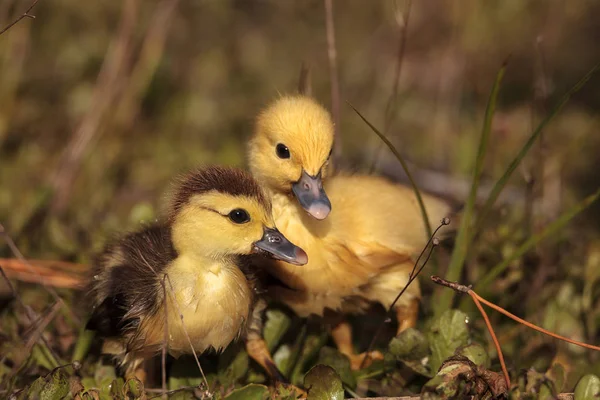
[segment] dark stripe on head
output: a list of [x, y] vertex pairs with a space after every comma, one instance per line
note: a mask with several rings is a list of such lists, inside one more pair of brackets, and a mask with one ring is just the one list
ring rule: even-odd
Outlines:
[[193, 196], [214, 190], [218, 192], [235, 196], [243, 196], [252, 198], [265, 207], [270, 214], [271, 210], [271, 204], [258, 184], [250, 174], [242, 170], [233, 168], [223, 167], [209, 167], [192, 171], [179, 178], [175, 184], [169, 215], [171, 220], [179, 213], [182, 208]]

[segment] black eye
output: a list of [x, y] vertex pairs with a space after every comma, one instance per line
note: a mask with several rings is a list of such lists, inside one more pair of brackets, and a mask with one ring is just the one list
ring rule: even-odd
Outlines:
[[231, 221], [238, 224], [242, 224], [247, 222], [250, 221], [250, 217], [247, 211], [243, 209], [233, 209], [228, 215]]
[[278, 157], [283, 159], [287, 159], [290, 158], [290, 152], [288, 148], [288, 147], [281, 143], [278, 143], [276, 147], [276, 152]]
[[330, 151], [328, 155], [327, 159], [330, 159], [333, 151], [333, 146], [330, 150]]

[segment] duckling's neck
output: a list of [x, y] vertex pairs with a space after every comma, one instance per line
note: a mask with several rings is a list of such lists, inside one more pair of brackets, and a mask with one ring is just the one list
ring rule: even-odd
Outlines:
[[[272, 203], [272, 212], [275, 223], [279, 230], [286, 229], [285, 225], [290, 221], [294, 221], [301, 222], [301, 210], [294, 202], [295, 199], [291, 195], [280, 192], [271, 191], [270, 195]], [[282, 223], [285, 226], [281, 226]]]
[[[308, 215], [306, 211], [302, 208], [293, 194], [289, 194], [281, 192], [272, 191], [270, 192], [273, 208], [273, 216], [276, 226], [286, 235], [292, 235], [296, 241], [298, 236], [302, 237], [320, 237], [329, 229], [330, 221], [326, 220], [320, 221]], [[297, 245], [301, 245], [295, 242]]]
[[169, 269], [174, 269], [179, 273], [193, 273], [197, 274], [210, 273], [217, 275], [219, 275], [225, 267], [225, 269], [237, 268], [234, 257], [220, 255], [218, 254], [205, 255], [194, 252], [180, 252], [178, 256]]

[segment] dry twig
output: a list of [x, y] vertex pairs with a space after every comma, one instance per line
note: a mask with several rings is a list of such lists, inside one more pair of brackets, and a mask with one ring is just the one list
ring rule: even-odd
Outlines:
[[[180, 317], [183, 331], [189, 344], [194, 357], [207, 389], [209, 388], [208, 382], [202, 368], [198, 357], [184, 322], [183, 314], [177, 300], [173, 286], [169, 276], [165, 273], [162, 278], [162, 280], [156, 271], [138, 250], [139, 255], [145, 264], [156, 277], [160, 280], [166, 293], [166, 280], [169, 284], [169, 293]], [[161, 389], [166, 389], [166, 374], [165, 376], [166, 353], [167, 341], [164, 339], [163, 348], [163, 388]], [[168, 323], [167, 319], [168, 315], [167, 306], [168, 303], [166, 295], [164, 300], [165, 314], [165, 336], [168, 336]], [[163, 390], [163, 394], [167, 392]]]
[[305, 62], [303, 62], [301, 66], [300, 75], [299, 73], [298, 92], [299, 94], [311, 97], [312, 95], [311, 69], [310, 65]]
[[181, 0], [162, 0], [156, 7], [152, 16], [150, 24], [146, 32], [137, 61], [133, 67], [129, 77], [123, 81], [124, 87], [116, 107], [117, 113], [116, 119], [121, 129], [129, 129], [138, 115], [142, 99], [148, 89], [162, 58], [168, 33], [178, 5]]
[[337, 53], [335, 37], [335, 33], [333, 13], [333, 0], [324, 0], [326, 19], [326, 29], [328, 56], [330, 73], [331, 91], [332, 112], [334, 123], [335, 134], [334, 155], [338, 156], [341, 151], [341, 139], [339, 136], [340, 110], [340, 90], [337, 63]]
[[[394, 82], [392, 86], [392, 92], [389, 97], [386, 106], [384, 118], [384, 123], [383, 134], [387, 135], [389, 132], [395, 119], [397, 112], [397, 103], [399, 82], [406, 50], [407, 37], [408, 27], [412, 5], [412, 0], [408, 0], [406, 7], [402, 15], [402, 19], [400, 29], [400, 35], [398, 43], [397, 57], [396, 61], [394, 77]], [[373, 159], [371, 163], [371, 170], [374, 170], [384, 147], [381, 142], [375, 150]]]
[[[166, 396], [170, 396], [174, 394], [186, 391], [192, 391], [197, 390], [202, 388], [199, 386], [185, 386], [177, 389], [171, 390], [166, 392]], [[145, 389], [146, 393], [158, 393], [160, 394], [150, 397], [148, 397], [148, 400], [150, 400], [158, 398], [163, 396], [164, 392], [162, 388], [158, 389], [148, 388], [149, 389]], [[208, 393], [204, 393], [205, 395], [210, 396], [210, 394]], [[200, 397], [203, 398], [205, 397]]]
[[72, 263], [58, 260], [28, 260], [24, 262], [17, 258], [0, 258], [0, 265], [2, 265], [8, 278], [24, 282], [50, 286], [55, 288], [80, 289], [84, 286], [86, 273], [89, 271], [89, 266], [85, 264]]
[[130, 49], [139, 8], [140, 0], [127, 0], [124, 4], [123, 12], [118, 33], [111, 43], [97, 79], [89, 111], [83, 119], [74, 133], [64, 152], [59, 166], [52, 180], [51, 184], [53, 191], [51, 209], [56, 212], [61, 212], [65, 209], [71, 194], [75, 179], [81, 167], [86, 151], [93, 140], [97, 138], [102, 120], [113, 103], [125, 72], [125, 65]]
[[[39, 275], [35, 269], [26, 259], [7, 232], [2, 224], [0, 224], [0, 236], [4, 237], [5, 241], [17, 259], [25, 266], [29, 269], [30, 273], [35, 275]], [[80, 323], [79, 319], [76, 315], [66, 303], [62, 301], [62, 298], [58, 294], [55, 289], [47, 285], [44, 279], [40, 277], [40, 281], [45, 289], [51, 294], [55, 301], [60, 303], [69, 313], [70, 317], [77, 323]], [[3, 270], [2, 274], [6, 277]]]
[[34, 19], [37, 18], [33, 15], [29, 14], [39, 1], [40, 0], [34, 0], [33, 2], [27, 10], [21, 15], [11, 23], [1, 30], [0, 31], [0, 35], [4, 34], [7, 31], [22, 20], [26, 18]]
[[557, 339], [582, 347], [598, 351], [600, 351], [600, 347], [581, 342], [556, 334], [520, 318], [500, 307], [488, 301], [476, 293], [470, 286], [466, 286], [455, 282], [448, 281], [437, 276], [432, 276], [431, 280], [435, 283], [452, 289], [457, 292], [469, 294], [482, 314], [484, 318], [487, 328], [491, 336], [498, 353], [499, 360], [508, 386], [510, 389], [510, 380], [499, 342], [487, 315], [481, 304], [482, 303], [518, 322], [532, 329]]
[[161, 360], [162, 389], [163, 392], [162, 395], [164, 399], [168, 399], [167, 388], [166, 363], [167, 346], [169, 338], [168, 330], [168, 306], [167, 297], [166, 286], [165, 282], [168, 276], [165, 274], [161, 282], [163, 290], [163, 296], [165, 318], [165, 324], [163, 342]]
[[502, 351], [499, 343], [487, 314], [481, 305], [478, 298], [473, 296], [471, 288], [455, 282], [451, 282], [436, 276], [431, 276], [432, 281], [437, 284], [448, 287], [460, 293], [465, 293], [470, 294], [483, 317], [497, 351], [497, 352], [508, 390], [511, 386], [510, 379], [505, 363]]
[[[26, 344], [26, 348], [30, 351], [34, 343], [40, 340], [54, 359], [54, 361], [58, 360], [58, 356], [52, 349], [47, 341], [41, 334], [47, 325], [54, 317], [59, 308], [64, 305], [62, 299], [59, 297], [51, 310], [51, 318], [44, 324], [39, 324], [44, 326], [43, 327], [39, 334], [32, 334]], [[0, 274], [1, 274], [13, 296], [25, 311], [25, 316], [29, 323], [33, 324], [35, 322], [39, 320], [39, 318], [32, 308], [26, 305], [8, 278], [3, 269], [0, 265]], [[18, 370], [17, 365], [14, 366], [13, 373]], [[41, 319], [45, 321], [45, 318]]]
[[42, 317], [37, 320], [32, 328], [31, 333], [27, 335], [26, 348], [29, 352], [32, 348], [35, 343], [42, 338], [42, 335], [45, 329], [56, 316], [62, 305], [62, 300], [59, 299], [57, 302], [52, 305], [48, 311], [44, 313]]

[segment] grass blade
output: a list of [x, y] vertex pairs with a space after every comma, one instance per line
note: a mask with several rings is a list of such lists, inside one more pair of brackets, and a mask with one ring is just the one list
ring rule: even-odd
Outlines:
[[405, 161], [392, 143], [387, 138], [387, 137], [371, 124], [352, 104], [348, 102], [350, 106], [357, 114], [379, 137], [387, 146], [398, 160], [399, 161], [407, 176], [416, 195], [420, 210], [426, 229], [427, 240], [432, 234], [430, 223], [424, 203], [418, 187], [411, 174]]
[[71, 362], [78, 361], [83, 361], [87, 355], [92, 345], [95, 336], [95, 332], [90, 330], [85, 329], [85, 325], [84, 327], [80, 329], [77, 341], [74, 348], [72, 357]]
[[[493, 118], [496, 106], [500, 86], [506, 70], [506, 63], [504, 63], [497, 75], [487, 103], [484, 121], [479, 144], [478, 151], [473, 174], [473, 178], [468, 199], [465, 206], [452, 255], [446, 276], [446, 280], [455, 281], [459, 280], [462, 272], [471, 236], [470, 231], [472, 227], [472, 217], [475, 206], [476, 196], [483, 167], [483, 163], [491, 131]], [[454, 292], [442, 290], [436, 293], [436, 298], [433, 303], [434, 307], [435, 315], [439, 315], [444, 311], [450, 308], [454, 297]]]
[[574, 94], [581, 89], [584, 85], [600, 68], [600, 63], [598, 63], [581, 79], [567, 92], [561, 100], [538, 126], [533, 132], [527, 141], [501, 178], [497, 182], [494, 186], [490, 194], [480, 212], [475, 229], [473, 229], [469, 242], [470, 243], [474, 236], [481, 228], [484, 220], [502, 191], [511, 176], [534, 143], [544, 129], [562, 109]]
[[510, 256], [495, 266], [487, 273], [485, 277], [480, 280], [476, 286], [476, 290], [480, 291], [484, 289], [514, 261], [536, 246], [541, 240], [563, 228], [569, 221], [597, 200], [600, 195], [600, 188], [595, 193], [587, 197], [582, 201], [560, 216], [542, 231], [534, 235], [524, 243]]

